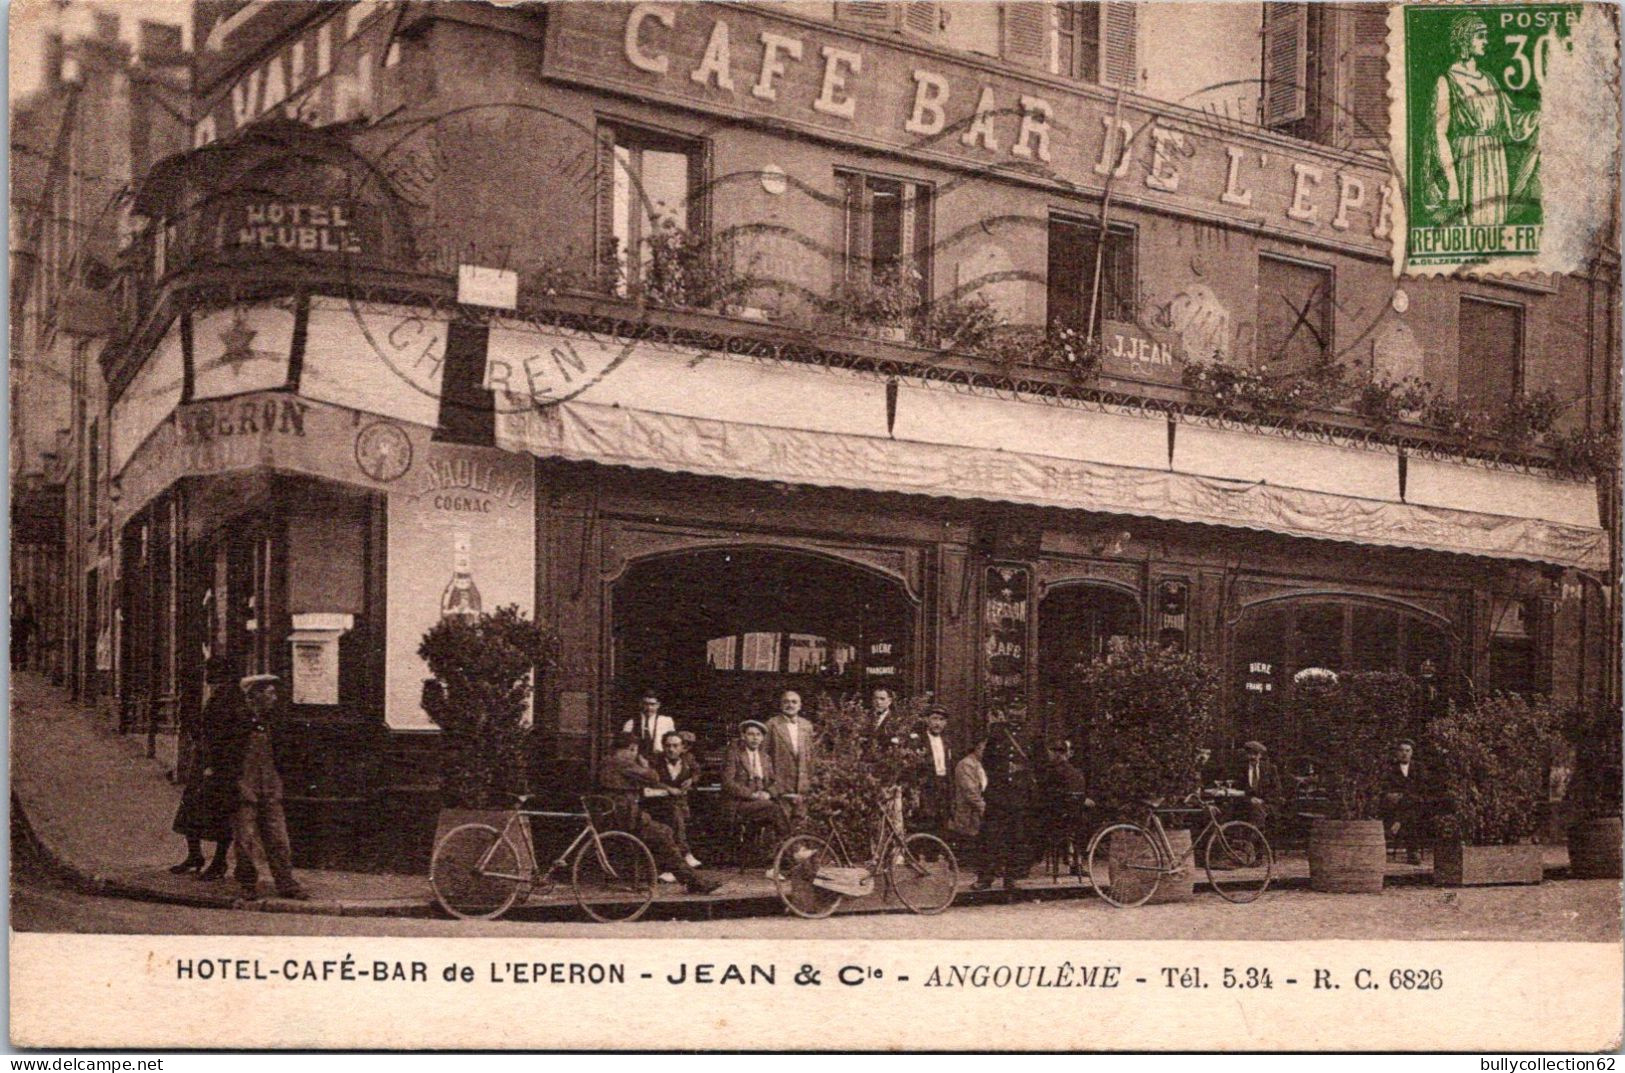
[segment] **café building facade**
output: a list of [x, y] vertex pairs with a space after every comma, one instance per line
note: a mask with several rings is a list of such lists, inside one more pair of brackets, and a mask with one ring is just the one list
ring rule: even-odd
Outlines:
[[[1419, 379], [1486, 406], [1548, 386], [1568, 403], [1562, 423], [1602, 422], [1614, 392], [1615, 310], [1607, 274], [1531, 281], [1395, 278], [1385, 160], [1355, 116], [1359, 70], [1319, 60], [1371, 30], [1335, 4], [1291, 21], [1249, 5], [1217, 6], [1304, 51], [1305, 104], [1258, 86], [1259, 46], [1227, 60], [1255, 81], [1223, 104], [1181, 90], [1160, 67], [1174, 46], [1160, 8], [1033, 4], [198, 5], [197, 149], [160, 164], [139, 193], [121, 336], [104, 357], [112, 401], [109, 469], [121, 524], [119, 690], [182, 711], [200, 702], [202, 658], [219, 651], [289, 677], [295, 802], [309, 822], [416, 815], [434, 795], [437, 732], [420, 706], [422, 633], [448, 610], [516, 604], [557, 630], [562, 658], [537, 689], [538, 769], [549, 789], [574, 793], [647, 686], [709, 754], [785, 687], [838, 696], [882, 685], [944, 702], [965, 735], [994, 707], [1064, 732], [1076, 669], [1128, 638], [1203, 653], [1228, 675], [1223, 747], [1257, 736], [1289, 756], [1297, 739], [1258, 702], [1304, 668], [1385, 669], [1594, 703], [1611, 694], [1614, 488], [1559, 474], [1548, 452], [1461, 442], [1412, 421], [1377, 427], [1347, 409], [1241, 415], [1184, 384], [1188, 365], [1340, 362], [1352, 378]], [[854, 302], [902, 279], [941, 307], [983, 300], [1012, 325], [1090, 327], [1102, 345], [1098, 373], [1078, 377], [1049, 345], [989, 358], [893, 324], [856, 326]]]

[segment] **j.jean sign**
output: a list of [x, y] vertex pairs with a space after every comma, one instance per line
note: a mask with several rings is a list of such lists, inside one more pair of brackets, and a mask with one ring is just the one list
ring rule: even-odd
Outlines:
[[1315, 237], [1386, 253], [1391, 229], [1389, 180], [1376, 160], [1304, 146], [1185, 109], [1151, 108], [1144, 99], [1129, 97], [1118, 114], [1112, 93], [1041, 76], [1014, 75], [987, 64], [886, 45], [832, 26], [734, 6], [641, 3], [636, 5], [566, 4], [550, 8], [543, 74], [563, 81], [609, 87], [727, 116], [760, 119], [871, 148], [915, 154], [959, 166], [1015, 165], [1026, 178], [1044, 174], [1056, 185], [1097, 190], [1111, 176], [1124, 199], [1172, 207], [1218, 219], [1241, 218], [1302, 237]]

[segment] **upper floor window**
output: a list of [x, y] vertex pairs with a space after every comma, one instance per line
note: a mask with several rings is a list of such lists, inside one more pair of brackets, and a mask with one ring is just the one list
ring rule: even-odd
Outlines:
[[943, 3], [927, 0], [907, 0], [903, 3], [892, 0], [836, 0], [834, 6], [835, 21], [865, 29], [885, 31], [900, 31], [927, 39], [934, 39], [940, 36], [948, 20]]
[[1263, 4], [1261, 116], [1265, 125], [1298, 137], [1342, 148], [1379, 149], [1385, 147], [1388, 110], [1386, 91], [1386, 5], [1370, 3], [1270, 3]]
[[926, 184], [848, 171], [836, 171], [842, 199], [845, 266], [846, 279], [877, 283], [894, 281], [913, 271], [924, 296], [930, 275], [932, 188]]
[[[1083, 1], [1056, 3], [1053, 15], [1054, 47], [1052, 72], [1062, 76], [1094, 84], [1118, 85], [1132, 89], [1138, 87], [1138, 18], [1135, 4], [1128, 2], [1093, 2]], [[1041, 18], [1050, 22], [1049, 5], [1037, 3], [1005, 3], [1007, 44], [1016, 44], [1027, 20]]]
[[1503, 405], [1520, 390], [1523, 355], [1523, 311], [1520, 305], [1464, 296], [1460, 303], [1458, 326], [1458, 399], [1487, 408]]
[[1064, 76], [1093, 83], [1099, 83], [1100, 65], [1100, 44], [1101, 4], [1069, 2], [1059, 4], [1056, 14], [1057, 60], [1058, 73]]
[[1332, 351], [1332, 305], [1333, 271], [1327, 267], [1265, 255], [1259, 261], [1256, 360], [1261, 364], [1290, 368], [1302, 368], [1324, 360]]
[[704, 176], [704, 144], [693, 140], [616, 124], [600, 127], [599, 246], [606, 270], [613, 272], [615, 289], [620, 293], [637, 289], [654, 256], [652, 240], [664, 229], [688, 234], [703, 227], [700, 193]]
[[1047, 323], [1081, 327], [1087, 325], [1092, 309], [1096, 328], [1103, 319], [1130, 323], [1135, 317], [1136, 282], [1135, 232], [1131, 227], [1116, 224], [1107, 228], [1103, 250], [1101, 246], [1102, 231], [1098, 222], [1052, 216], [1049, 225]]

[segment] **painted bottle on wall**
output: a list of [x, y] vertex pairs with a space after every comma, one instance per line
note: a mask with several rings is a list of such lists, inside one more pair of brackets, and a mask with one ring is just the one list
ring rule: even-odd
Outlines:
[[454, 536], [454, 561], [453, 574], [443, 594], [441, 601], [441, 617], [460, 616], [474, 617], [482, 612], [481, 596], [472, 576], [470, 558], [471, 537], [467, 532], [456, 532]]

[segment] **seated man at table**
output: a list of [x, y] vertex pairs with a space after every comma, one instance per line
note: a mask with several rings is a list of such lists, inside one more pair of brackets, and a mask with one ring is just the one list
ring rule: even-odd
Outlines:
[[686, 863], [669, 826], [654, 819], [644, 807], [643, 790], [659, 787], [659, 778], [640, 753], [638, 734], [627, 732], [619, 735], [600, 775], [600, 786], [616, 800], [615, 824], [636, 835], [647, 845], [664, 879], [680, 879], [690, 892], [705, 894], [715, 892], [722, 884], [704, 878]]
[[1086, 777], [1073, 761], [1074, 749], [1072, 742], [1063, 738], [1046, 743], [1044, 761], [1038, 769], [1033, 804], [1033, 816], [1040, 829], [1036, 847], [1054, 854], [1065, 849], [1067, 840], [1081, 837], [1084, 812], [1094, 804], [1087, 796]]
[[750, 828], [764, 826], [770, 827], [777, 843], [788, 836], [791, 824], [789, 812], [779, 790], [772, 759], [764, 745], [767, 728], [757, 720], [746, 720], [740, 724], [739, 738], [729, 746], [723, 763], [722, 780], [724, 807], [732, 821]]
[[1263, 831], [1281, 795], [1280, 777], [1274, 763], [1269, 760], [1267, 746], [1256, 740], [1250, 740], [1243, 745], [1246, 756], [1235, 776], [1235, 787], [1244, 793], [1242, 800], [1243, 818]]
[[688, 825], [691, 813], [688, 795], [698, 781], [698, 768], [686, 750], [681, 734], [676, 731], [667, 731], [661, 740], [661, 755], [654, 761], [654, 769], [659, 781], [659, 788], [644, 793], [644, 807], [655, 819], [672, 828], [674, 840], [686, 863], [693, 868], [701, 867], [701, 862], [693, 855], [688, 837]]

